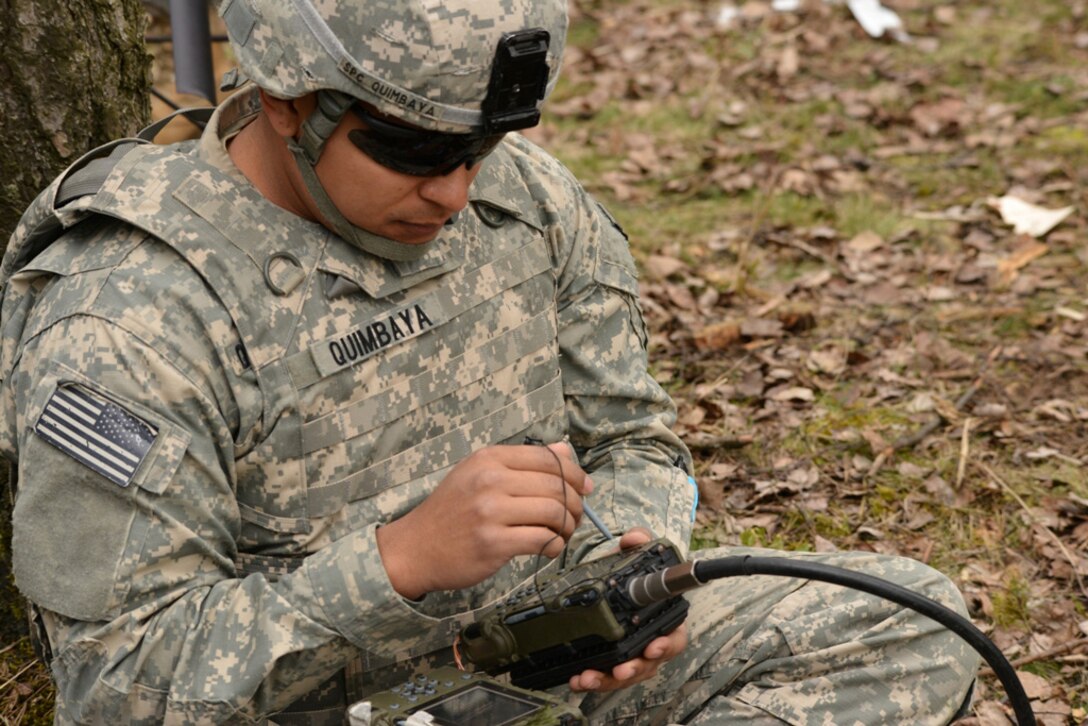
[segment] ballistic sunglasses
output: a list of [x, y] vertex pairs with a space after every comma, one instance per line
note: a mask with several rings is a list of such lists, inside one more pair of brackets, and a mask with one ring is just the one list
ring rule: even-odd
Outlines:
[[505, 134], [499, 133], [489, 135], [444, 133], [399, 125], [376, 116], [360, 103], [351, 105], [351, 111], [366, 124], [366, 128], [350, 130], [347, 137], [358, 148], [379, 164], [394, 171], [415, 176], [444, 176], [462, 165], [473, 166], [494, 150]]

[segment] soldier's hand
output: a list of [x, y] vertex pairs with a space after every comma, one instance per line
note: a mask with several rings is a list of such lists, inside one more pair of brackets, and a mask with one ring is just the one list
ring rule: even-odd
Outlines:
[[[574, 692], [593, 691], [603, 692], [621, 689], [649, 679], [655, 676], [662, 665], [681, 653], [687, 645], [686, 625], [682, 623], [669, 633], [650, 642], [639, 657], [614, 666], [608, 673], [594, 670], [587, 670], [570, 678], [569, 686]], [[653, 534], [644, 528], [638, 527], [628, 531], [620, 538], [620, 549], [626, 549], [653, 540]]]
[[552, 558], [558, 555], [583, 516], [581, 498], [592, 490], [591, 480], [572, 457], [569, 445], [558, 443], [547, 446], [495, 446], [475, 452], [454, 467], [430, 496], [405, 516], [377, 529], [377, 540], [383, 563], [395, 590], [406, 597], [416, 598], [430, 591], [458, 589], [473, 585], [493, 574], [514, 556], [539, 554]]

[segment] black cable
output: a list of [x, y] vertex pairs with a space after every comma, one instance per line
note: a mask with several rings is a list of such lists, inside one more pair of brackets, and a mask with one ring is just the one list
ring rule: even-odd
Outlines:
[[1035, 726], [1036, 722], [1029, 699], [1012, 666], [997, 647], [982, 632], [966, 619], [943, 605], [896, 584], [867, 574], [815, 562], [803, 562], [777, 557], [738, 556], [715, 559], [694, 561], [693, 575], [702, 585], [711, 580], [744, 575], [773, 575], [815, 580], [848, 587], [883, 598], [927, 616], [961, 637], [981, 655], [994, 671], [1007, 693], [1019, 726]]
[[559, 533], [548, 539], [542, 546], [536, 556], [533, 575], [533, 584], [537, 596], [541, 598], [541, 588], [539, 578], [541, 567], [540, 562], [545, 550], [557, 537], [561, 537], [561, 531], [565, 525], [568, 512], [567, 507], [567, 496], [565, 478], [560, 457], [541, 440], [526, 436], [525, 445], [541, 446], [554, 457], [559, 470], [560, 485], [563, 497], [562, 502], [564, 510], [564, 514]]
[[[156, 44], [173, 43], [173, 36], [169, 34], [164, 35], [160, 34], [150, 34], [144, 36], [145, 43]], [[229, 42], [229, 37], [223, 33], [218, 35], [211, 35], [208, 39], [213, 43], [225, 43]]]
[[[540, 440], [526, 437], [525, 444], [541, 446], [553, 456], [558, 467], [563, 496], [562, 502], [564, 509], [564, 515], [561, 530], [565, 525], [569, 512], [566, 507], [568, 503], [564, 470], [561, 459], [557, 453]], [[544, 554], [544, 550], [558, 537], [562, 536], [560, 532], [546, 541], [537, 554], [534, 566], [533, 583], [537, 597], [540, 597], [546, 610], [551, 611], [553, 606], [543, 599], [539, 575], [541, 570], [540, 561]], [[568, 590], [578, 587], [582, 582], [575, 582], [568, 585]], [[563, 606], [556, 606], [555, 611], [561, 610]]]
[[175, 111], [181, 110], [181, 106], [171, 99], [153, 87], [149, 87], [149, 92], [154, 96], [169, 106]]

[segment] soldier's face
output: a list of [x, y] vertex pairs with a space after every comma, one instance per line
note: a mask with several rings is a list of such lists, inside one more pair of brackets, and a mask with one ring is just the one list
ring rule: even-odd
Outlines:
[[350, 130], [364, 128], [363, 121], [348, 112], [330, 138], [316, 168], [322, 183], [336, 207], [353, 224], [375, 234], [407, 244], [421, 244], [429, 241], [437, 235], [451, 216], [467, 206], [469, 187], [480, 170], [479, 164], [467, 169], [463, 164], [447, 174], [439, 176], [414, 176], [394, 171], [376, 162], [348, 139]]

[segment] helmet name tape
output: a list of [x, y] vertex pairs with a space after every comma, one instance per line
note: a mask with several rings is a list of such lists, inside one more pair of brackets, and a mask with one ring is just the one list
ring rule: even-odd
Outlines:
[[[315, 38], [330, 56], [337, 59], [337, 67], [344, 75], [361, 88], [373, 93], [406, 109], [434, 119], [475, 126], [480, 120], [477, 112], [435, 103], [423, 97], [392, 85], [365, 71], [350, 55], [309, 0], [294, 0], [294, 7]], [[385, 88], [388, 95], [382, 95], [376, 91], [375, 87]]]
[[404, 109], [414, 111], [422, 115], [434, 117], [436, 109], [434, 104], [406, 93], [396, 87], [388, 85], [378, 80], [374, 80], [370, 85], [370, 90], [377, 95], [400, 106]]
[[366, 73], [356, 65], [352, 59], [344, 55], [340, 60], [339, 69], [343, 73], [361, 88], [369, 91], [379, 97], [396, 104], [406, 110], [413, 111], [422, 115], [434, 118], [441, 118], [434, 103], [417, 95], [405, 91], [395, 86], [390, 85]]

